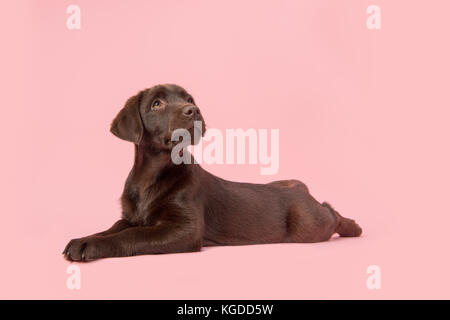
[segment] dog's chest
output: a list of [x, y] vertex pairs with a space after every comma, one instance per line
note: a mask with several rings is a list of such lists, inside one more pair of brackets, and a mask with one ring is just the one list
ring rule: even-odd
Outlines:
[[122, 196], [122, 200], [123, 218], [129, 221], [133, 224], [138, 225], [151, 225], [155, 223], [159, 217], [156, 204], [159, 196], [157, 190], [148, 189], [144, 188], [140, 189], [135, 185], [126, 187]]

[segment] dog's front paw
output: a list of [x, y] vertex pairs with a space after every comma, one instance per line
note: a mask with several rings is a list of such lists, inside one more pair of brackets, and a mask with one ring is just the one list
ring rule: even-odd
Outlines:
[[70, 261], [90, 261], [98, 259], [103, 257], [104, 255], [101, 248], [100, 239], [93, 237], [85, 237], [71, 240], [64, 249], [63, 254], [66, 259]]

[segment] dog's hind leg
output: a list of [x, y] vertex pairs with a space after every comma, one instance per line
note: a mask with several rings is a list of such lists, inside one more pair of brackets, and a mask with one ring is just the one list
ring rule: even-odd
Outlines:
[[362, 231], [361, 227], [357, 224], [354, 220], [343, 217], [328, 203], [323, 201], [322, 206], [325, 207], [331, 212], [335, 214], [338, 221], [337, 222], [336, 228], [335, 232], [339, 234], [342, 237], [357, 237], [361, 235]]

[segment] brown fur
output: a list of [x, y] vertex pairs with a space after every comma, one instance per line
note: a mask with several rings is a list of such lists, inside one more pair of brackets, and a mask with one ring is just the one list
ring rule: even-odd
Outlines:
[[193, 99], [183, 88], [175, 85], [160, 85], [142, 91], [128, 100], [111, 125], [111, 132], [120, 138], [135, 143], [135, 158], [133, 167], [126, 181], [122, 199], [122, 218], [106, 231], [70, 241], [62, 253], [67, 259], [77, 261], [88, 261], [102, 258], [150, 254], [199, 251], [203, 246], [326, 241], [336, 232], [345, 238], [359, 236], [362, 230], [354, 221], [343, 217], [327, 203], [320, 204], [310, 194], [307, 187], [298, 180], [277, 181], [267, 184], [238, 183], [224, 180], [209, 173], [196, 164], [173, 165], [170, 155], [173, 144], [170, 140], [172, 131], [177, 128], [191, 129], [194, 120], [204, 121]]

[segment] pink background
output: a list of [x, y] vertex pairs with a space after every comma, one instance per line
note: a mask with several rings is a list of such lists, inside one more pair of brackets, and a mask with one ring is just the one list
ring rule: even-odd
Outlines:
[[[398, 0], [230, 1], [10, 1], [0, 3], [2, 115], [0, 128], [1, 166], [0, 298], [272, 298], [277, 299], [334, 298], [450, 298], [449, 213], [449, 110], [450, 4], [447, 0], [423, 1]], [[67, 263], [60, 254], [68, 240], [106, 229], [120, 216], [119, 197], [132, 162], [133, 146], [109, 134], [109, 124], [128, 97], [145, 87], [166, 82], [181, 84], [194, 95], [210, 128], [280, 128], [280, 170], [276, 176], [259, 176], [259, 166], [203, 165], [206, 169], [226, 179], [256, 182], [293, 178], [304, 181], [318, 200], [328, 200], [344, 215], [356, 219], [364, 229], [363, 238], [335, 239], [327, 243], [268, 245], [209, 248], [200, 253], [163, 255], [103, 260], [81, 265], [81, 290], [67, 290]], [[382, 7], [382, 29], [375, 31], [366, 29], [366, 8], [373, 3]], [[382, 290], [366, 289], [366, 267], [379, 264], [382, 274]], [[81, 30], [66, 29], [67, 5], [76, 3], [81, 9]]]

